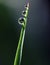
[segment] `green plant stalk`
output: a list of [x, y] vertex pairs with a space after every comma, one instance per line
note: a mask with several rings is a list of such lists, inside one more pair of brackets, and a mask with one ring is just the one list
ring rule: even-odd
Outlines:
[[25, 35], [25, 31], [23, 27], [21, 30], [20, 38], [17, 49], [15, 58], [14, 65], [19, 65], [20, 60], [20, 56], [21, 52], [20, 54], [21, 48], [21, 43], [23, 48], [23, 43], [24, 39], [23, 39]]
[[22, 22], [26, 22], [25, 23], [22, 27], [19, 40], [18, 45], [16, 52], [14, 63], [14, 65], [20, 65], [22, 57], [23, 44], [24, 40], [26, 27], [27, 21], [28, 11], [29, 7], [26, 8], [26, 13], [24, 17], [26, 19]]

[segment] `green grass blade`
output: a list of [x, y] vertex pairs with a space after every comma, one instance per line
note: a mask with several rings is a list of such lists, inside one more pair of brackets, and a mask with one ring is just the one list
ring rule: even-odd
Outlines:
[[29, 2], [25, 8], [26, 8], [25, 12], [27, 13], [21, 14], [25, 17], [19, 19], [18, 23], [21, 25], [22, 25], [22, 27], [19, 40], [18, 46], [16, 52], [14, 63], [14, 65], [20, 65], [21, 64], [22, 54], [23, 46], [25, 34], [26, 27], [27, 21], [28, 12], [29, 8]]

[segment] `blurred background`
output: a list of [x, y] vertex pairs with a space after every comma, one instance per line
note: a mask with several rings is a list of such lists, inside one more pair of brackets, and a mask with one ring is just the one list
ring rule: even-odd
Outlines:
[[25, 9], [24, 6], [25, 3], [29, 2], [30, 4], [30, 8], [29, 12], [27, 25], [25, 38], [24, 42], [23, 55], [21, 65], [50, 65], [50, 0], [20, 0], [22, 1], [18, 0], [0, 0], [0, 65], [13, 65], [14, 61], [14, 56], [15, 58], [16, 49], [18, 44], [21, 28], [21, 27], [18, 23], [18, 17], [19, 19], [22, 15], [21, 12]]

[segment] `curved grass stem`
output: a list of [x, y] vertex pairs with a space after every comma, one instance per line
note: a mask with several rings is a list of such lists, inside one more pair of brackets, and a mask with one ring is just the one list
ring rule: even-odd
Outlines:
[[[28, 12], [29, 8], [29, 4], [28, 2], [26, 9], [26, 13], [24, 15], [26, 16], [22, 17], [24, 18], [19, 20], [19, 21], [21, 25], [23, 22], [24, 26], [23, 24], [22, 27], [19, 40], [18, 45], [16, 52], [15, 58], [14, 61], [14, 65], [20, 65], [21, 64], [22, 54], [23, 46], [25, 34], [26, 27], [27, 21]], [[24, 19], [24, 20], [23, 21], [23, 19]], [[22, 22], [22, 23], [21, 23], [21, 22]]]

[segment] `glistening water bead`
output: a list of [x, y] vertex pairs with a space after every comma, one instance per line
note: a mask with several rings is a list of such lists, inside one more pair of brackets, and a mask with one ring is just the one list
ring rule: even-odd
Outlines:
[[22, 11], [22, 14], [25, 15], [26, 13], [26, 11]]
[[22, 23], [24, 22], [24, 18], [22, 16], [20, 19], [19, 17], [19, 22]]

